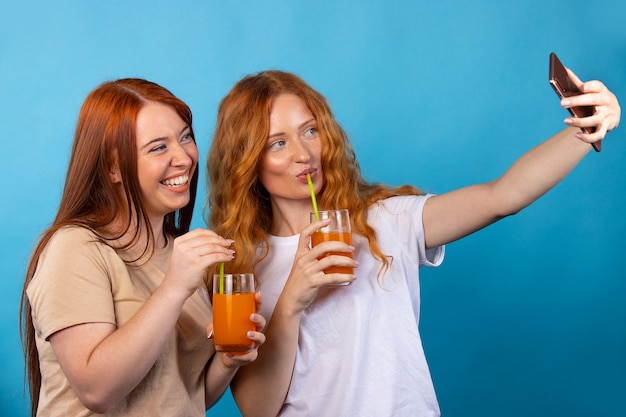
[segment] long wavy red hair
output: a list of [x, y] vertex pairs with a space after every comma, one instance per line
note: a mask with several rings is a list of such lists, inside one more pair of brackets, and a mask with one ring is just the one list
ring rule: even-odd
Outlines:
[[[158, 102], [171, 106], [186, 124], [192, 127], [192, 114], [188, 106], [166, 89], [154, 83], [140, 79], [129, 78], [102, 83], [88, 95], [80, 110], [63, 192], [57, 214], [51, 226], [42, 235], [32, 254], [26, 275], [20, 305], [20, 330], [31, 402], [31, 414], [36, 415], [41, 385], [41, 377], [30, 304], [26, 292], [29, 283], [35, 272], [40, 255], [56, 231], [65, 226], [80, 226], [90, 229], [102, 240], [115, 239], [129, 233], [132, 238], [128, 246], [137, 242], [140, 229], [149, 230], [150, 221], [143, 209], [137, 170], [136, 125], [137, 115], [146, 102]], [[167, 215], [164, 221], [164, 233], [174, 237], [189, 231], [197, 189], [198, 175], [197, 169], [192, 178], [189, 204], [184, 207]], [[116, 166], [122, 179], [124, 191], [120, 193], [111, 181], [111, 172]], [[150, 232], [143, 254], [150, 254], [154, 249], [154, 237]], [[110, 226], [118, 219], [124, 219], [125, 226], [114, 229]]]
[[[207, 173], [209, 224], [219, 234], [233, 239], [237, 257], [226, 266], [232, 272], [253, 270], [254, 266], [267, 255], [267, 242], [272, 219], [272, 209], [268, 193], [258, 179], [258, 170], [262, 160], [269, 131], [270, 106], [272, 98], [284, 93], [295, 94], [304, 101], [317, 121], [322, 144], [321, 162], [324, 175], [324, 185], [317, 196], [320, 208], [337, 207], [350, 209], [353, 232], [367, 238], [371, 253], [382, 262], [381, 271], [389, 267], [390, 260], [379, 248], [375, 232], [367, 222], [367, 210], [370, 205], [382, 199], [397, 195], [421, 195], [421, 191], [411, 186], [393, 188], [377, 183], [368, 183], [363, 178], [353, 149], [345, 132], [336, 120], [326, 99], [295, 74], [274, 70], [269, 70], [245, 77], [236, 84], [220, 103], [215, 131], [207, 161]], [[257, 257], [257, 249], [260, 244], [264, 248], [261, 257]]]

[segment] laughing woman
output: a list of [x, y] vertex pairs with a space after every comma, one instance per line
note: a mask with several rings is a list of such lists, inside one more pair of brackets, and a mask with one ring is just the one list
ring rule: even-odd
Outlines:
[[[89, 94], [80, 112], [64, 189], [56, 219], [42, 236], [30, 260], [21, 302], [21, 326], [28, 371], [33, 415], [52, 416], [88, 416], [98, 414], [110, 416], [201, 416], [221, 396], [239, 367], [256, 359], [257, 350], [238, 356], [215, 354], [213, 343], [206, 338], [212, 312], [206, 296], [205, 272], [210, 265], [233, 260], [232, 242], [207, 229], [189, 230], [196, 193], [198, 152], [192, 129], [192, 116], [188, 106], [159, 85], [141, 79], [122, 79], [103, 83]], [[258, 347], [265, 339], [261, 332], [252, 332], [249, 336]], [[255, 313], [251, 318], [260, 330], [266, 321]]]

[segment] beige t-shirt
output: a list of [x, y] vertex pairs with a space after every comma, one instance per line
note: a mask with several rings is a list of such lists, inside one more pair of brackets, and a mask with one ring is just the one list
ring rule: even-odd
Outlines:
[[[98, 242], [92, 232], [80, 227], [69, 227], [60, 230], [54, 235], [40, 258], [36, 272], [28, 287], [27, 292], [31, 306], [42, 375], [42, 382], [38, 414], [42, 416], [90, 416], [97, 415], [84, 407], [74, 393], [56, 359], [48, 339], [55, 332], [81, 323], [104, 322], [120, 327], [130, 320], [161, 282], [168, 267], [173, 245], [171, 239], [165, 249], [156, 250], [148, 263], [133, 266], [124, 262], [122, 257], [129, 260], [136, 254], [114, 250], [111, 246]], [[155, 364], [144, 379], [125, 399], [110, 410], [105, 416], [205, 416], [205, 387], [204, 380], [206, 364], [215, 352], [213, 342], [206, 338], [206, 326], [212, 319], [211, 308], [199, 293], [194, 293], [185, 303], [173, 333]]]

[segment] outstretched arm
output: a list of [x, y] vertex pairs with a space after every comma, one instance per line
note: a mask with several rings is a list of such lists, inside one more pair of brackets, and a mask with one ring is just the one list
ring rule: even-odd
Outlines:
[[[582, 84], [574, 74], [570, 72], [571, 76], [580, 87], [584, 94], [563, 100], [561, 104], [564, 108], [586, 105], [594, 105], [596, 110], [593, 116], [582, 118], [567, 118], [565, 122], [570, 126], [525, 154], [508, 169], [501, 177], [491, 182], [469, 186], [444, 194], [430, 198], [425, 205], [423, 217], [426, 243], [426, 247], [433, 247], [454, 241], [481, 229], [502, 218], [516, 213], [536, 200], [561, 181], [580, 161], [591, 149], [590, 143], [602, 140], [607, 132], [618, 126], [620, 118], [620, 106], [615, 96], [600, 81], [592, 81]], [[582, 133], [580, 127], [596, 127], [595, 133]]]

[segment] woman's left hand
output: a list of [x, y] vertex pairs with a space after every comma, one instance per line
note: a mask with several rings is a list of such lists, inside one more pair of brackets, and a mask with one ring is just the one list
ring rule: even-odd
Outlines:
[[[255, 325], [257, 331], [252, 331], [248, 332], [248, 338], [254, 342], [254, 347], [251, 351], [241, 354], [222, 353], [218, 352], [224, 365], [228, 368], [235, 368], [246, 365], [254, 361], [258, 356], [258, 349], [266, 340], [265, 334], [261, 332], [266, 327], [266, 321], [264, 317], [257, 313], [253, 313], [250, 318]], [[261, 303], [261, 296], [259, 292], [255, 293], [256, 310], [259, 311]], [[213, 325], [212, 323], [207, 326], [207, 334], [210, 339], [212, 336]]]
[[600, 81], [594, 80], [583, 83], [571, 70], [567, 69], [568, 73], [574, 82], [583, 93], [581, 95], [564, 98], [561, 102], [561, 106], [565, 108], [571, 108], [581, 106], [593, 106], [595, 110], [593, 115], [585, 118], [567, 117], [566, 124], [580, 128], [595, 128], [594, 132], [588, 129], [587, 133], [580, 131], [576, 136], [584, 142], [591, 143], [602, 140], [608, 132], [614, 129], [619, 125], [621, 114], [621, 109], [618, 101], [615, 95]]

